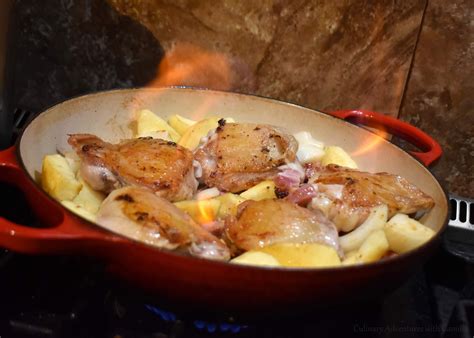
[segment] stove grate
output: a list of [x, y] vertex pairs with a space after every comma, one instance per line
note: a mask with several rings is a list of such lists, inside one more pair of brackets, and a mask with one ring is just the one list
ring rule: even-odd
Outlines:
[[451, 216], [450, 215], [449, 225], [458, 227], [474, 231], [474, 200], [459, 197], [455, 196], [450, 196]]

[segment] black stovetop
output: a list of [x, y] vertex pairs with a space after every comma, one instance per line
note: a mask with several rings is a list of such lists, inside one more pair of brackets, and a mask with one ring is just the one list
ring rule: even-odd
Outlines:
[[[440, 248], [439, 252], [416, 271], [414, 275], [396, 290], [378, 301], [362, 305], [349, 305], [322, 313], [316, 311], [300, 319], [291, 318], [257, 322], [239, 322], [227, 317], [210, 320], [202, 317], [200, 313], [182, 315], [160, 306], [159, 300], [148, 298], [139, 291], [121, 284], [106, 272], [105, 266], [90, 258], [67, 256], [28, 256], [0, 250], [0, 337], [225, 337], [369, 337], [471, 337], [474, 330], [474, 266]], [[20, 223], [36, 226], [33, 216], [29, 214], [27, 205], [18, 191], [5, 184], [0, 184], [0, 214]]]

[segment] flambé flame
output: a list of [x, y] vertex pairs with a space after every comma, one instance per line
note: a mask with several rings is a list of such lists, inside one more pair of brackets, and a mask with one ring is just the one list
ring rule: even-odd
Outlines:
[[[185, 86], [218, 90], [232, 90], [239, 75], [234, 68], [234, 63], [230, 61], [229, 57], [222, 53], [208, 51], [200, 47], [187, 43], [178, 43], [168, 51], [160, 63], [157, 69], [155, 78], [146, 85], [145, 88], [165, 87], [174, 86]], [[130, 111], [134, 120], [136, 111], [151, 107], [146, 103], [156, 101], [158, 93], [143, 91], [136, 96], [130, 104]], [[186, 117], [196, 120], [202, 120], [208, 113], [212, 107], [214, 100], [207, 97]]]
[[211, 223], [215, 221], [214, 216], [213, 210], [211, 209], [209, 205], [202, 201], [198, 201], [198, 207], [200, 214], [198, 218], [199, 218], [199, 223], [202, 224], [206, 224]]
[[357, 147], [355, 151], [351, 152], [351, 156], [360, 156], [370, 152], [377, 151], [377, 149], [381, 143], [383, 139], [387, 139], [391, 136], [386, 130], [382, 129], [375, 129], [365, 127], [376, 135], [371, 135], [364, 139], [364, 141]]

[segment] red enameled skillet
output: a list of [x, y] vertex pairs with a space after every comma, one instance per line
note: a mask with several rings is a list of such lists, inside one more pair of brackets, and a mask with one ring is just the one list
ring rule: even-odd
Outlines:
[[[342, 111], [326, 114], [291, 104], [254, 96], [188, 88], [118, 90], [88, 95], [63, 102], [38, 115], [26, 128], [15, 146], [0, 153], [0, 180], [15, 185], [24, 192], [32, 209], [45, 228], [30, 228], [0, 218], [0, 246], [13, 251], [30, 254], [72, 254], [93, 256], [105, 262], [110, 270], [120, 278], [166, 301], [225, 311], [268, 313], [293, 311], [311, 306], [327, 306], [380, 295], [398, 286], [434, 249], [447, 222], [448, 206], [446, 195], [438, 182], [426, 167], [441, 156], [441, 150], [438, 144], [419, 129], [396, 119], [372, 112], [360, 111]], [[132, 137], [130, 122], [135, 111], [145, 107], [164, 117], [174, 114], [196, 119], [211, 116], [233, 117], [236, 121], [265, 123], [284, 127], [291, 132], [308, 131], [316, 138], [328, 144], [339, 145], [351, 154], [361, 169], [374, 172], [381, 171], [402, 175], [434, 198], [436, 204], [425, 219], [425, 224], [436, 231], [436, 236], [423, 246], [411, 252], [371, 264], [338, 268], [302, 269], [261, 268], [223, 263], [189, 257], [152, 248], [107, 231], [71, 213], [43, 192], [35, 179], [40, 172], [43, 155], [56, 153], [57, 149], [69, 149], [66, 140], [69, 133], [91, 133], [113, 142]], [[386, 140], [343, 120], [378, 128], [405, 139], [424, 151], [409, 154]]]

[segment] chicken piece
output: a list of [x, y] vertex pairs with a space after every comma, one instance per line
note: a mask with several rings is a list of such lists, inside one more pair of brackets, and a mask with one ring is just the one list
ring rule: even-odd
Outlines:
[[150, 190], [145, 188], [128, 186], [114, 191], [105, 199], [97, 215], [96, 223], [114, 232], [147, 244], [163, 249], [184, 251], [194, 256], [216, 260], [228, 260], [230, 256], [229, 249], [222, 241], [205, 230], [192, 220], [190, 216], [165, 199], [157, 196]]
[[418, 211], [429, 210], [435, 204], [432, 198], [402, 177], [386, 173], [371, 173], [354, 170], [334, 165], [314, 169], [313, 176], [308, 182], [315, 183], [318, 193], [308, 207], [322, 210], [327, 217], [334, 222], [338, 229], [345, 232], [351, 231], [363, 222], [368, 216], [371, 208], [377, 205], [386, 204], [389, 209], [389, 217], [399, 213], [410, 214]]
[[285, 200], [262, 200], [260, 201], [246, 201], [239, 206], [239, 211], [236, 218], [228, 218], [226, 221], [226, 233], [228, 238], [238, 249], [246, 251], [258, 249], [270, 245], [280, 243], [318, 243], [330, 246], [340, 252], [338, 238], [338, 233], [335, 226], [318, 210], [312, 211]]
[[190, 151], [172, 142], [159, 139], [147, 138], [142, 138], [126, 140], [118, 144], [110, 144], [93, 135], [87, 134], [74, 134], [69, 137], [68, 141], [82, 160], [80, 172], [83, 178], [93, 189], [108, 193], [115, 189], [129, 185], [146, 187], [157, 193], [157, 195], [172, 201], [178, 201], [191, 198], [197, 189], [197, 182], [194, 176], [193, 157]]
[[279, 166], [295, 161], [298, 144], [293, 136], [286, 134], [271, 126], [247, 123], [225, 123], [220, 121], [220, 125], [207, 141], [195, 151], [195, 158], [200, 164], [202, 168], [202, 182], [209, 186], [217, 187], [220, 191], [237, 192], [245, 190], [264, 180], [273, 179], [279, 172]]

